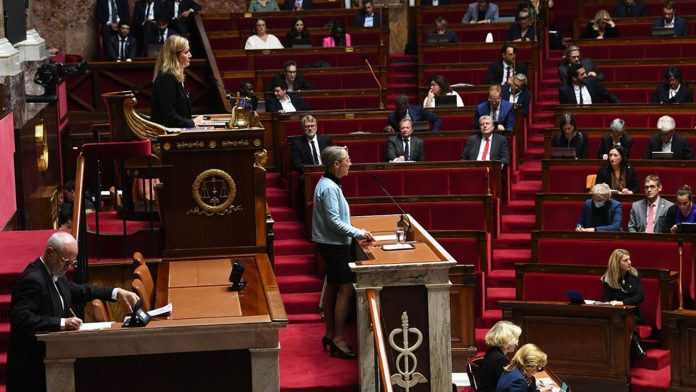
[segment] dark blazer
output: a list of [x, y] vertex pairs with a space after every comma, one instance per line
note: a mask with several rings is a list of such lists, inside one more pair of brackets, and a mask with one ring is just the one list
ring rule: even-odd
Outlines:
[[[388, 138], [386, 152], [387, 161], [391, 161], [400, 156], [404, 155], [403, 140], [400, 134]], [[423, 140], [413, 135], [409, 139], [409, 143], [410, 161], [425, 161], [424, 146]]]
[[[95, 18], [99, 24], [107, 24], [109, 15], [109, 8], [110, 0], [97, 0], [96, 5], [95, 14]], [[127, 0], [116, 0], [117, 10], [118, 8], [118, 14], [121, 22], [125, 22], [130, 23], [130, 11], [129, 6]]]
[[[478, 2], [474, 2], [469, 4], [468, 9], [466, 13], [462, 19], [461, 23], [469, 23], [472, 21], [478, 21], [479, 15]], [[499, 18], [499, 6], [489, 1], [484, 17], [484, 19], [487, 19], [493, 22], [497, 21]]]
[[[672, 138], [671, 149], [673, 153], [673, 160], [690, 160], [694, 159], [694, 154], [687, 138], [678, 134], [674, 133]], [[660, 133], [650, 137], [648, 141], [648, 145], [643, 157], [645, 159], [652, 159], [652, 151], [662, 151], [662, 142]]]
[[[674, 23], [674, 36], [688, 36], [688, 26], [686, 20], [682, 17], [676, 15]], [[664, 18], [660, 18], [655, 21], [653, 27], [665, 27], [665, 22]]]
[[621, 223], [622, 219], [622, 210], [621, 203], [612, 199], [607, 200], [606, 204], [602, 207], [602, 212], [605, 216], [606, 225], [598, 226], [598, 224], [603, 224], [604, 222], [593, 222], [593, 210], [594, 208], [592, 199], [588, 199], [584, 203], [580, 218], [577, 225], [586, 228], [595, 228], [596, 231], [622, 231]]
[[[504, 164], [509, 164], [510, 158], [508, 145], [505, 136], [498, 134], [494, 134], [492, 141], [490, 152], [490, 160], [495, 160], [500, 161]], [[467, 138], [467, 142], [460, 157], [461, 160], [466, 160], [477, 161], [478, 153], [483, 139], [480, 132], [478, 132]]]
[[636, 1], [632, 7], [627, 7], [625, 3], [621, 0], [619, 0], [612, 15], [616, 18], [629, 17], [648, 17], [648, 8], [646, 4], [639, 1]]
[[569, 142], [562, 133], [563, 132], [558, 132], [552, 137], [551, 144], [552, 147], [575, 147], [576, 151], [576, 159], [589, 159], [589, 140], [586, 134], [579, 130], [577, 132], [573, 138]]
[[[620, 103], [620, 99], [605, 89], [595, 78], [588, 77], [584, 79], [584, 86], [588, 91], [592, 99], [592, 104], [601, 103], [605, 101], [609, 103]], [[559, 86], [559, 99], [561, 104], [578, 104], [573, 85], [571, 84], [567, 84]], [[582, 104], [587, 105], [587, 102]]]
[[[660, 197], [655, 208], [654, 215], [654, 233], [669, 233], [670, 229], [673, 224], [669, 218], [669, 210], [674, 204], [663, 197]], [[645, 232], [647, 224], [647, 199], [642, 199], [632, 204], [628, 226], [628, 232]]]
[[[286, 0], [283, 5], [282, 9], [284, 10], [288, 10], [293, 11], [294, 9], [295, 1], [293, 0]], [[303, 0], [302, 3], [302, 9], [304, 10], [308, 10], [313, 9], [313, 1], [311, 0]]]
[[[75, 284], [64, 277], [58, 278], [54, 287], [50, 274], [40, 259], [36, 259], [33, 263], [29, 264], [18, 279], [12, 292], [10, 312], [11, 331], [7, 362], [7, 383], [8, 391], [45, 391], [46, 385], [44, 364], [45, 346], [36, 340], [35, 333], [42, 331], [60, 331], [60, 319], [70, 317], [69, 308], [72, 304], [88, 302], [96, 298], [110, 301], [113, 288]], [[61, 303], [59, 295], [55, 287], [57, 287], [63, 299], [64, 307]]]
[[[312, 109], [306, 104], [305, 104], [300, 95], [296, 94], [292, 92], [287, 92], [287, 93], [291, 100], [292, 105], [295, 107], [296, 111], [306, 111]], [[266, 112], [278, 112], [283, 110], [282, 104], [280, 102], [275, 96], [276, 95], [271, 95], [266, 101]]]
[[[292, 166], [295, 171], [302, 173], [305, 165], [314, 165], [311, 148], [308, 139], [304, 136], [293, 138], [292, 145]], [[320, 156], [322, 151], [328, 146], [332, 145], [332, 141], [328, 136], [316, 135], [318, 145], [320, 151], [316, 152]]]
[[[178, 11], [178, 15], [174, 15], [174, 0], [165, 0], [167, 12], [174, 19], [170, 22], [169, 26], [175, 29], [181, 36], [188, 37], [193, 21], [193, 15], [200, 12], [202, 8], [195, 0], [180, 0]], [[177, 18], [181, 13], [192, 9], [194, 12], [184, 19]]]
[[[426, 43], [456, 43], [460, 42], [458, 37], [456, 33], [447, 29], [442, 35], [441, 35], [434, 31], [428, 33], [426, 37]], [[446, 41], [444, 40], [446, 37]]]
[[518, 39], [522, 39], [524, 41], [533, 41], [536, 34], [534, 26], [530, 26], [527, 31], [525, 35], [523, 36], [521, 31], [521, 27], [518, 22], [512, 25], [508, 31], [507, 36], [507, 41], [513, 41]]
[[[357, 14], [356, 15], [352, 24], [356, 27], [360, 27], [360, 28], [364, 27], [365, 15], [362, 11]], [[377, 12], [373, 12], [374, 19], [373, 20], [373, 27], [380, 27], [381, 19], [380, 14]]]
[[[604, 154], [608, 154], [608, 152], [614, 145], [614, 143], [611, 134], [608, 134], [601, 137], [597, 157], [599, 159], [604, 159], [603, 156]], [[623, 133], [619, 141], [624, 151], [627, 158], [630, 158], [630, 152], [632, 147], [633, 141], [629, 134]]]
[[624, 282], [619, 281], [620, 288], [616, 289], [612, 288], [605, 281], [603, 284], [603, 290], [602, 301], [606, 302], [615, 301], [622, 301], [626, 305], [635, 305], [634, 318], [637, 322], [643, 319], [638, 306], [644, 301], [644, 290], [640, 276], [635, 276], [629, 273], [624, 276]]
[[178, 82], [175, 76], [168, 72], [158, 74], [153, 84], [151, 102], [151, 120], [166, 127], [185, 128], [195, 127], [192, 118], [190, 104], [188, 98], [188, 93], [182, 83]]
[[[311, 90], [315, 87], [308, 82], [307, 82], [301, 73], [297, 73], [294, 80], [292, 88], [293, 91], [304, 90]], [[280, 83], [285, 81], [285, 76], [282, 72], [274, 76], [271, 86], [275, 83]], [[270, 85], [268, 90], [271, 90]]]
[[[430, 121], [432, 131], [439, 131], [441, 127], [442, 121], [440, 117], [434, 112], [428, 111], [417, 105], [409, 105], [408, 110], [408, 114], [413, 121]], [[396, 111], [389, 113], [388, 119], [388, 123], [397, 133], [399, 129], [399, 123], [404, 116], [400, 116]]]
[[[626, 170], [626, 182], [625, 187], [631, 191], [635, 194], [639, 194], [640, 188], [638, 178], [633, 167], [629, 165]], [[596, 178], [596, 184], [605, 183], [611, 187], [615, 190], [620, 191], [622, 189], [615, 189], [612, 186], [612, 176], [611, 169], [604, 163], [598, 170]]]
[[[604, 76], [602, 72], [598, 70], [596, 66], [590, 58], [582, 58], [580, 63], [588, 74], [590, 72], [594, 72], [598, 75], [595, 78], [600, 81], [604, 80]], [[568, 84], [569, 82], [567, 75], [569, 65], [566, 61], [558, 67], [559, 78], [561, 85]]]
[[[508, 101], [500, 99], [501, 101], [497, 118], [496, 124], [502, 124], [506, 130], [513, 131], [515, 126], [515, 115], [514, 106]], [[490, 105], [487, 101], [477, 105], [473, 126], [473, 130], [480, 130], [479, 117], [490, 114]]]
[[[118, 60], [120, 41], [121, 37], [117, 34], [110, 38], [107, 44], [107, 60], [115, 61]], [[136, 55], [136, 42], [134, 38], [128, 35], [125, 39], [125, 58], [122, 60], [129, 59], [134, 59]]]
[[519, 369], [516, 368], [509, 372], [504, 371], [501, 375], [497, 386], [495, 390], [497, 392], [536, 392], [536, 383], [534, 377], [529, 385], [526, 379]]
[[508, 358], [503, 353], [499, 347], [491, 347], [486, 351], [482, 362], [479, 367], [478, 387], [476, 392], [494, 392], [503, 371], [503, 367], [507, 366], [509, 362]]
[[[593, 28], [592, 22], [590, 22], [582, 33], [579, 38], [582, 39], [595, 39], [599, 36], [599, 32]], [[605, 28], [605, 32], [603, 37], [606, 39], [609, 38], [619, 38], [620, 36], [617, 27], [610, 27], [608, 24]]]
[[669, 94], [670, 88], [668, 84], [664, 83], [658, 86], [655, 91], [650, 102], [655, 103], [693, 103], [693, 95], [691, 90], [686, 83], [681, 83], [676, 95], [670, 99]]
[[[487, 84], [501, 84], [503, 76], [504, 68], [503, 64], [503, 60], [497, 60], [490, 65], [487, 72], [485, 82]], [[528, 76], [528, 71], [527, 64], [523, 62], [515, 62], [515, 73], [522, 73]]]
[[[519, 110], [523, 115], [523, 116], [527, 117], [530, 103], [531, 99], [531, 93], [528, 88], [524, 88], [524, 89], [520, 91], [517, 101], [517, 105], [519, 105]], [[509, 102], [511, 86], [508, 84], [504, 84], [502, 88], [501, 98], [504, 100]]]
[[[151, 30], [147, 30], [144, 37], [146, 45], [151, 44], [159, 44], [159, 40], [160, 30], [157, 28]], [[175, 28], [167, 26], [165, 35], [165, 39], [173, 35], [178, 35], [179, 33]], [[147, 48], [144, 49], [147, 51]]]
[[[134, 8], [131, 28], [134, 30], [142, 29], [145, 18], [145, 13], [147, 9], [147, 0], [139, 0], [135, 2]], [[168, 9], [166, 3], [162, 1], [154, 0], [152, 5], [154, 8], [154, 20], [150, 24], [156, 28], [156, 20], [161, 17], [169, 19], [173, 18], [168, 13]]]

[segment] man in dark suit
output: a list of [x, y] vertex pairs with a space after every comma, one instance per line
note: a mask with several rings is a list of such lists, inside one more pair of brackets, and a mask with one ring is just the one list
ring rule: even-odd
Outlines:
[[124, 22], [119, 22], [119, 33], [108, 40], [107, 53], [106, 59], [108, 60], [120, 62], [124, 61], [129, 62], [136, 56], [136, 41], [130, 34], [130, 26]]
[[131, 307], [139, 300], [136, 294], [119, 288], [79, 285], [68, 280], [64, 275], [75, 262], [78, 252], [77, 242], [68, 232], [56, 232], [49, 238], [43, 256], [28, 265], [17, 281], [13, 289], [10, 310], [10, 341], [7, 359], [7, 391], [46, 391], [45, 369], [43, 361], [45, 354], [45, 345], [35, 339], [36, 332], [48, 332], [78, 330], [82, 324], [82, 320], [74, 316], [70, 305], [86, 302], [96, 298], [112, 301], [121, 300]]
[[130, 12], [128, 2], [127, 0], [97, 0], [95, 11], [95, 18], [100, 25], [102, 25], [102, 38], [103, 54], [106, 58], [107, 52], [107, 43], [111, 37], [118, 34], [118, 26], [119, 22], [130, 23]]
[[154, 33], [149, 35], [145, 37], [146, 41], [145, 40], [146, 45], [157, 44], [161, 44], [163, 45], [167, 38], [173, 35], [177, 35], [179, 33], [173, 28], [169, 27], [169, 22], [166, 17], [159, 16], [157, 22], [157, 28]]
[[639, 17], [648, 17], [648, 8], [646, 4], [639, 0], [620, 0], [615, 7], [613, 15], [615, 18], [632, 17], [630, 18]]
[[281, 81], [276, 83], [274, 82], [272, 86], [273, 91], [273, 95], [266, 100], [266, 112], [273, 112], [286, 113], [290, 112], [311, 110], [309, 106], [305, 104], [301, 97], [297, 94], [292, 93], [288, 93], [286, 81]]
[[283, 7], [284, 10], [292, 11], [296, 11], [309, 10], [313, 8], [313, 0], [285, 0]]
[[587, 77], [587, 73], [581, 64], [572, 64], [568, 69], [568, 78], [572, 83], [563, 85], [559, 89], [559, 99], [561, 104], [590, 105], [599, 103], [603, 101], [611, 103], [620, 103], [620, 100], [614, 95], [609, 92], [598, 82], [596, 78]]
[[609, 150], [615, 146], [621, 146], [624, 151], [626, 158], [630, 158], [630, 153], [633, 142], [632, 138], [624, 132], [625, 125], [625, 121], [619, 118], [615, 118], [611, 123], [610, 128], [610, 133], [603, 136], [600, 140], [600, 144], [598, 149], [597, 158], [600, 159], [606, 160]]
[[297, 63], [293, 60], [289, 60], [284, 63], [283, 71], [276, 75], [274, 77], [272, 84], [276, 84], [283, 80], [288, 87], [288, 91], [292, 91], [311, 90], [315, 88], [297, 71]]
[[201, 7], [195, 0], [166, 0], [166, 7], [168, 15], [172, 18], [169, 26], [173, 28], [181, 35], [188, 38], [193, 24], [193, 17], [195, 13], [199, 13], [201, 11]]
[[659, 196], [663, 186], [658, 175], [649, 175], [645, 178], [644, 187], [646, 198], [635, 202], [632, 205], [628, 227], [628, 232], [666, 233], [670, 233], [670, 224], [667, 213], [673, 203]]
[[292, 146], [292, 164], [293, 170], [297, 171], [302, 176], [304, 166], [314, 166], [321, 165], [321, 153], [324, 149], [332, 144], [331, 139], [327, 136], [317, 134], [317, 119], [311, 115], [306, 115], [302, 117], [301, 122], [304, 132], [304, 137], [300, 137], [293, 139]]
[[494, 127], [492, 117], [484, 114], [479, 120], [480, 133], [476, 133], [469, 137], [460, 158], [462, 160], [478, 160], [482, 161], [487, 160], [496, 160], [500, 161], [505, 165], [509, 164], [510, 160], [509, 150], [506, 138], [501, 135], [493, 135]]
[[652, 159], [652, 154], [654, 151], [673, 152], [672, 160], [690, 160], [694, 159], [694, 155], [687, 138], [675, 133], [676, 124], [674, 119], [669, 116], [663, 116], [658, 119], [657, 126], [661, 133], [649, 137], [648, 145], [643, 157], [645, 159]]
[[682, 83], [682, 71], [677, 67], [672, 66], [668, 68], [665, 74], [665, 83], [659, 85], [652, 97], [652, 103], [693, 103], [693, 93], [687, 85]]
[[363, 3], [363, 7], [361, 11], [355, 16], [353, 25], [358, 28], [362, 28], [381, 27], [381, 17], [379, 13], [374, 11], [374, 7], [372, 1], [368, 0]]
[[600, 81], [604, 80], [604, 75], [595, 65], [591, 59], [587, 58], [582, 58], [580, 48], [574, 45], [570, 45], [566, 50], [564, 56], [565, 62], [558, 67], [559, 78], [561, 86], [562, 85], [571, 83], [570, 82], [567, 76], [569, 66], [572, 64], [581, 64], [587, 73], [587, 76], [595, 78]]
[[527, 67], [526, 63], [520, 62], [516, 62], [516, 47], [510, 43], [506, 43], [501, 48], [501, 53], [502, 59], [494, 62], [489, 66], [485, 81], [486, 84], [500, 84], [502, 85], [511, 83], [512, 79], [515, 74], [520, 73], [527, 75]]
[[386, 154], [388, 162], [425, 161], [424, 146], [423, 140], [413, 135], [412, 121], [408, 119], [402, 119], [400, 123], [400, 131], [399, 135], [392, 136], [388, 138], [387, 145]]
[[134, 6], [132, 25], [132, 35], [136, 38], [138, 49], [138, 55], [143, 57], [147, 55], [147, 47], [146, 42], [153, 41], [150, 37], [155, 36], [158, 29], [157, 21], [160, 17], [168, 21], [172, 18], [166, 14], [167, 10], [164, 2], [151, 0], [137, 0]]
[[519, 73], [514, 76], [511, 84], [506, 84], [502, 86], [502, 100], [512, 103], [516, 112], [520, 112], [525, 117], [527, 117], [531, 98], [531, 94], [527, 87], [527, 78], [525, 74]]
[[487, 23], [496, 22], [499, 18], [499, 7], [495, 4], [487, 0], [479, 0], [469, 4], [468, 9], [461, 22], [462, 24], [467, 23]]
[[479, 129], [480, 119], [483, 116], [491, 116], [494, 124], [494, 128], [500, 130], [506, 130], [512, 132], [515, 126], [515, 116], [514, 105], [507, 100], [502, 100], [501, 85], [494, 85], [489, 87], [489, 91], [488, 100], [477, 105], [473, 126], [474, 131]]
[[420, 121], [428, 121], [430, 124], [430, 130], [435, 131], [440, 131], [442, 120], [436, 113], [422, 109], [422, 107], [414, 105], [409, 105], [408, 97], [404, 95], [400, 95], [395, 98], [396, 107], [395, 111], [389, 114], [388, 119], [388, 124], [384, 129], [385, 132], [394, 133], [396, 129], [400, 129], [400, 123], [402, 119], [407, 118], [411, 119], [413, 122]]
[[688, 26], [686, 20], [682, 17], [676, 15], [676, 5], [671, 1], [667, 1], [663, 8], [663, 18], [656, 20], [653, 26], [660, 28], [673, 28], [675, 37], [682, 37], [688, 35]]

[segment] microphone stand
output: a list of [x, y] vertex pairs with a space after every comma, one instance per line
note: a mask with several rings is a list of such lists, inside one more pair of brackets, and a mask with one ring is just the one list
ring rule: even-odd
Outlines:
[[682, 284], [683, 278], [682, 280], [683, 268], [683, 240], [679, 238], [678, 242], [679, 260], [679, 270], [678, 287], [679, 305], [678, 309], [683, 311], [683, 288]]
[[[386, 189], [381, 183], [375, 174], [371, 174], [371, 178], [376, 182], [383, 192], [387, 195], [394, 205], [400, 210], [401, 214], [401, 219], [397, 223], [397, 227], [402, 227], [407, 238], [411, 237], [412, 233], [412, 227], [409, 219], [406, 213], [399, 204], [390, 194]], [[412, 241], [412, 238], [408, 239]]]
[[382, 92], [382, 88], [381, 84], [374, 71], [367, 57], [363, 56], [364, 60], [368, 67], [373, 77], [379, 88], [379, 100], [380, 98], [379, 108], [380, 110], [384, 110], [385, 108], [383, 100]]
[[231, 102], [235, 94], [229, 90], [222, 84], [220, 82], [214, 75], [209, 75], [209, 79], [220, 89], [226, 93], [226, 94], [225, 98]]

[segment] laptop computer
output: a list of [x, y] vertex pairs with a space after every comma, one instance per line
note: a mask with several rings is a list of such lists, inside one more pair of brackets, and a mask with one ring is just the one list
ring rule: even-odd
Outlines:
[[672, 159], [673, 157], [673, 152], [653, 151], [652, 154], [652, 159]]
[[576, 149], [573, 147], [551, 147], [550, 154], [551, 158], [560, 159], [576, 159]]
[[150, 58], [157, 58], [162, 48], [162, 44], [157, 43], [155, 44], [148, 44], [147, 49], [147, 57]]
[[430, 129], [430, 123], [427, 121], [416, 121], [412, 122], [412, 127], [414, 132], [427, 131], [431, 130]]
[[438, 107], [456, 107], [457, 105], [457, 96], [453, 95], [442, 95], [440, 96], [436, 96], [435, 99], [435, 106]]
[[297, 39], [292, 40], [291, 43], [290, 47], [293, 48], [311, 48], [312, 46], [312, 39], [308, 37], [307, 38], [303, 38]]
[[681, 224], [677, 224], [678, 232], [681, 233], [696, 233], [696, 223], [679, 223]]
[[674, 28], [668, 27], [652, 27], [651, 34], [653, 37], [657, 37], [674, 36]]
[[431, 34], [426, 38], [426, 43], [448, 43], [450, 38], [446, 35], [436, 34]]

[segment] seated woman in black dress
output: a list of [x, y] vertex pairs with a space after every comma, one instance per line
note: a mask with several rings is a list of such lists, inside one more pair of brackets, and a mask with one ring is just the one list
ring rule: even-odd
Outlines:
[[605, 183], [609, 185], [611, 189], [617, 191], [621, 194], [633, 194], [639, 192], [639, 183], [633, 167], [629, 164], [623, 148], [620, 146], [614, 146], [609, 149], [606, 161], [598, 170], [596, 179], [596, 183]]
[[[608, 262], [607, 270], [601, 279], [603, 283], [603, 296], [602, 301], [606, 302], [610, 302], [612, 306], [632, 305], [636, 306], [634, 313], [635, 325], [643, 318], [637, 306], [644, 301], [644, 292], [642, 282], [637, 270], [632, 267], [629, 251], [622, 249], [617, 249], [612, 252]], [[646, 354], [641, 345], [640, 339], [636, 332], [634, 332], [631, 341], [631, 355], [633, 359], [640, 360], [645, 358]]]
[[598, 10], [591, 22], [587, 26], [579, 38], [582, 39], [593, 39], [616, 38], [620, 37], [618, 30], [608, 11], [604, 10]]
[[190, 65], [191, 55], [187, 38], [176, 35], [172, 35], [166, 40], [156, 61], [155, 67], [151, 101], [151, 120], [166, 127], [181, 128], [189, 128], [197, 126], [203, 119], [201, 115], [192, 119], [190, 104], [188, 98], [189, 94], [184, 86], [185, 75], [183, 70]]
[[286, 36], [284, 43], [284, 47], [289, 48], [293, 47], [293, 44], [299, 43], [303, 41], [307, 41], [310, 37], [310, 33], [305, 26], [303, 19], [297, 16], [294, 20], [292, 25]]
[[559, 123], [560, 132], [552, 136], [551, 147], [574, 147], [576, 151], [576, 159], [589, 159], [589, 142], [588, 137], [584, 133], [577, 129], [576, 121], [571, 113], [564, 113], [564, 114]]
[[499, 321], [489, 330], [485, 337], [485, 341], [488, 348], [479, 369], [478, 387], [477, 392], [494, 392], [504, 367], [508, 365], [509, 361], [506, 355], [515, 351], [521, 331], [520, 327], [508, 321]]

